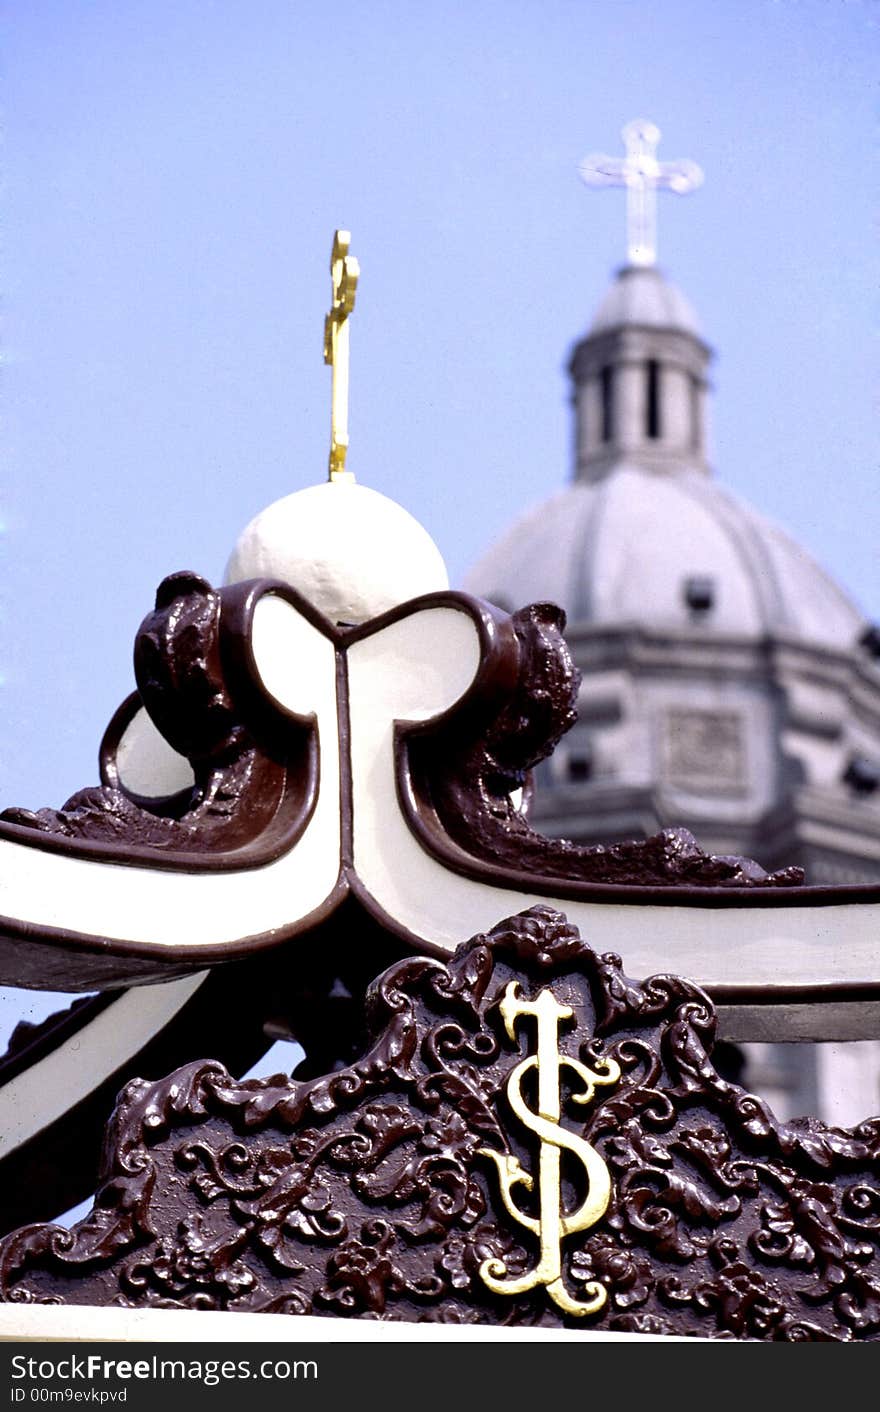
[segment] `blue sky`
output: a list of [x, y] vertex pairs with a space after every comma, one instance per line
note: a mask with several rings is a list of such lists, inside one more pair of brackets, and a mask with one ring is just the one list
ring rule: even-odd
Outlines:
[[623, 194], [585, 189], [576, 168], [588, 151], [619, 152], [623, 122], [644, 115], [662, 128], [661, 157], [696, 159], [706, 183], [692, 198], [659, 198], [660, 263], [687, 293], [715, 350], [712, 460], [730, 488], [782, 523], [845, 584], [869, 617], [880, 617], [877, 406], [877, 86], [880, 8], [873, 0], [470, 0], [466, 3], [185, 0], [22, 0], [3, 4], [3, 287], [4, 291], [2, 709], [4, 736], [0, 800], [34, 808], [96, 781], [96, 749], [107, 719], [131, 686], [131, 640], [163, 575], [187, 567], [218, 581], [238, 531], [265, 503], [325, 476], [330, 382], [320, 354], [332, 230], [347, 226], [363, 270], [352, 334], [351, 467], [361, 480], [399, 500], [429, 528], [457, 579], [514, 515], [563, 486], [571, 466], [566, 357], [624, 253]]

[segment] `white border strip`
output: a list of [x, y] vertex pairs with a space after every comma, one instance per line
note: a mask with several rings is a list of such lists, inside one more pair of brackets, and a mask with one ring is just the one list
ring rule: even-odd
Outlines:
[[386, 1343], [561, 1342], [711, 1343], [723, 1347], [735, 1342], [676, 1335], [651, 1335], [619, 1332], [483, 1325], [450, 1325], [389, 1320], [340, 1319], [333, 1317], [155, 1309], [129, 1310], [109, 1307], [0, 1305], [0, 1340], [73, 1341], [92, 1343], [101, 1341], [195, 1343], [207, 1342], [238, 1343]]
[[129, 1060], [179, 1012], [209, 974], [203, 971], [181, 980], [129, 990], [74, 1033], [67, 1040], [0, 1088], [0, 1155], [6, 1156], [85, 1099], [97, 1086]]

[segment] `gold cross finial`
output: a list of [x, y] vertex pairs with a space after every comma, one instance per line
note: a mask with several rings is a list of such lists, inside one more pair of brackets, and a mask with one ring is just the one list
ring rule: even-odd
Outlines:
[[354, 308], [359, 271], [358, 261], [348, 253], [351, 236], [348, 231], [337, 230], [334, 235], [330, 264], [332, 284], [332, 304], [324, 325], [324, 361], [332, 366], [331, 441], [329, 460], [329, 480], [353, 479], [352, 473], [346, 471], [345, 465], [348, 442], [349, 336], [348, 320]]

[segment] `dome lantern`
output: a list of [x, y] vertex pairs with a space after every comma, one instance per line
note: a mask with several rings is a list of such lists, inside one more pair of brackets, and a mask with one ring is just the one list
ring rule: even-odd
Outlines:
[[653, 471], [671, 473], [685, 469], [709, 473], [707, 453], [707, 371], [713, 353], [699, 336], [697, 321], [686, 298], [656, 267], [628, 265], [621, 269], [600, 304], [586, 337], [575, 346], [569, 362], [575, 411], [575, 480], [591, 482], [604, 478], [621, 460]]
[[700, 339], [694, 314], [684, 297], [656, 268], [656, 192], [663, 189], [682, 196], [698, 188], [704, 179], [701, 169], [692, 161], [660, 162], [655, 155], [661, 133], [654, 123], [639, 119], [625, 125], [622, 134], [627, 153], [623, 159], [594, 153], [579, 165], [582, 178], [589, 187], [625, 187], [627, 195], [627, 261], [600, 305], [586, 338], [575, 347], [570, 363], [576, 412], [575, 480], [601, 480], [621, 458], [654, 471], [671, 471], [683, 467], [709, 471], [706, 456], [706, 371], [712, 353]]

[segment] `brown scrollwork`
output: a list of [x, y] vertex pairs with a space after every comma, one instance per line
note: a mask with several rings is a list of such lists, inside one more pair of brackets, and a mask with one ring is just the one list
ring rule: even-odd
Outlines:
[[738, 856], [707, 855], [687, 829], [669, 828], [647, 839], [586, 846], [545, 837], [530, 827], [524, 809], [514, 807], [512, 797], [519, 789], [531, 793], [530, 771], [552, 753], [577, 718], [576, 704], [580, 679], [564, 638], [565, 613], [550, 603], [537, 603], [515, 612], [510, 619], [518, 650], [517, 678], [504, 703], [466, 728], [453, 717], [442, 736], [408, 740], [408, 756], [416, 793], [429, 813], [415, 823], [427, 826], [432, 812], [441, 831], [481, 864], [511, 868], [522, 875], [628, 886], [775, 887], [803, 884], [803, 870], [793, 866], [768, 874], [756, 861]]
[[[315, 742], [305, 727], [298, 728], [288, 719], [266, 730], [266, 706], [254, 712], [231, 688], [221, 625], [223, 598], [242, 597], [239, 589], [218, 591], [197, 574], [182, 572], [167, 576], [157, 590], [155, 607], [142, 624], [135, 638], [134, 661], [138, 692], [123, 703], [108, 727], [101, 749], [103, 784], [78, 791], [59, 809], [6, 808], [0, 816], [0, 823], [38, 832], [46, 838], [112, 845], [120, 856], [160, 858], [169, 866], [184, 865], [194, 854], [217, 860], [228, 856], [239, 867], [266, 861], [292, 841], [307, 816], [316, 782]], [[116, 750], [139, 709], [144, 709], [166, 742], [192, 766], [193, 786], [170, 796], [147, 798], [127, 790], [118, 770]]]
[[[624, 976], [618, 956], [595, 954], [558, 912], [538, 906], [464, 945], [447, 964], [418, 957], [400, 961], [375, 981], [367, 1000], [373, 1043], [357, 1062], [320, 1078], [235, 1081], [218, 1062], [192, 1063], [155, 1085], [136, 1079], [124, 1089], [107, 1133], [101, 1178], [92, 1212], [70, 1230], [41, 1225], [22, 1228], [0, 1243], [0, 1296], [3, 1300], [323, 1313], [354, 1317], [550, 1325], [771, 1341], [850, 1341], [880, 1338], [880, 1117], [844, 1131], [811, 1120], [781, 1125], [763, 1102], [720, 1077], [712, 1065], [715, 1016], [707, 996], [687, 982], [665, 974], [639, 983]], [[488, 1262], [503, 1265], [511, 1282], [535, 1264], [536, 1239], [505, 1210], [488, 1152], [510, 1153], [526, 1171], [536, 1171], [539, 1140], [511, 1124], [504, 1087], [530, 1042], [523, 1031], [510, 1038], [499, 1008], [511, 979], [533, 1000], [546, 986], [578, 1019], [559, 1034], [560, 1054], [591, 1067], [613, 1059], [621, 1074], [577, 1114], [569, 1103], [561, 1120], [595, 1149], [611, 1174], [611, 1197], [602, 1218], [564, 1243], [564, 1281], [573, 1296], [599, 1283], [608, 1293], [604, 1306], [584, 1320], [553, 1303], [543, 1286], [506, 1296], [491, 1291], [479, 1274]], [[582, 1198], [577, 1171], [562, 1163], [561, 1202], [570, 1211]]]
[[[0, 827], [38, 833], [46, 847], [72, 841], [83, 851], [96, 844], [120, 859], [139, 858], [170, 867], [185, 866], [197, 854], [200, 867], [257, 865], [289, 847], [306, 820], [317, 785], [315, 740], [306, 723], [279, 716], [241, 664], [249, 650], [250, 613], [241, 609], [248, 596], [247, 584], [216, 590], [197, 574], [182, 572], [165, 578], [134, 642], [138, 693], [124, 703], [109, 727], [102, 748], [103, 784], [78, 791], [59, 809], [6, 809], [0, 816]], [[532, 767], [549, 755], [575, 720], [579, 676], [563, 639], [564, 613], [552, 604], [533, 604], [495, 624], [506, 645], [497, 677], [436, 731], [408, 736], [397, 766], [412, 779], [412, 826], [429, 848], [436, 845], [453, 867], [511, 871], [519, 882], [616, 884], [621, 886], [776, 887], [803, 883], [802, 869], [788, 868], [769, 874], [750, 858], [707, 855], [686, 829], [668, 829], [648, 839], [587, 847], [538, 835], [511, 802], [511, 793], [523, 787], [528, 795]], [[191, 764], [194, 786], [169, 797], [149, 799], [130, 792], [120, 777], [116, 754], [122, 735], [142, 706], [168, 744]], [[498, 615], [487, 605], [464, 599], [483, 628]], [[353, 634], [325, 623], [323, 628], [341, 650]], [[257, 597], [268, 585], [250, 585]]]

